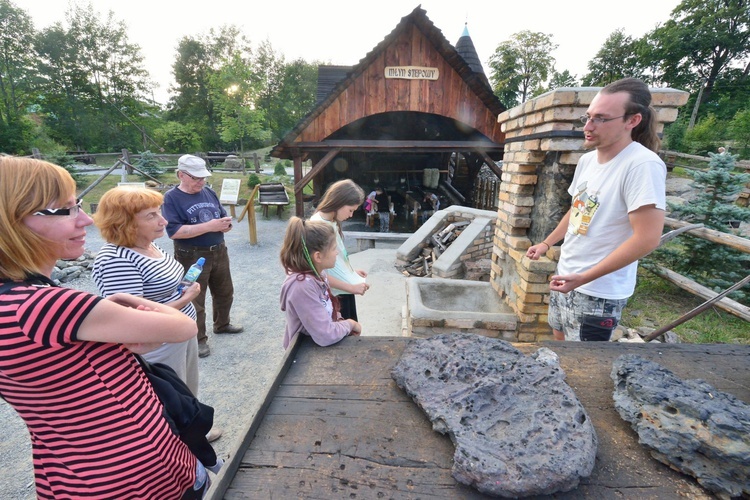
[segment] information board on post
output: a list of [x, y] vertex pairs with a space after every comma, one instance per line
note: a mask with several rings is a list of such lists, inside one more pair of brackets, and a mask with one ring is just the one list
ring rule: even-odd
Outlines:
[[232, 218], [236, 218], [235, 211], [235, 207], [238, 202], [239, 194], [241, 183], [241, 179], [223, 179], [222, 186], [219, 198], [220, 203], [224, 205], [229, 205]]
[[223, 204], [232, 205], [236, 205], [238, 201], [241, 183], [241, 179], [223, 179], [222, 186], [220, 194], [220, 202]]

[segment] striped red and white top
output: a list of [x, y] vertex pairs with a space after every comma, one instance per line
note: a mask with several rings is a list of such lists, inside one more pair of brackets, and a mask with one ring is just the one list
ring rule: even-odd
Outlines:
[[76, 340], [77, 331], [84, 318], [102, 298], [85, 292], [56, 287], [20, 286], [0, 295], [0, 394], [25, 421], [31, 437], [37, 497], [41, 498], [70, 499], [90, 498], [113, 499], [178, 499], [195, 481], [196, 459], [169, 427], [162, 415], [163, 408], [134, 357], [122, 345]]

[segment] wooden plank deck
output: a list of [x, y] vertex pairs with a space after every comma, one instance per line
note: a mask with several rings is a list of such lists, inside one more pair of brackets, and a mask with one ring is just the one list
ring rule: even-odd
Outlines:
[[[256, 417], [236, 456], [231, 458], [212, 490], [210, 498], [242, 499], [313, 498], [377, 499], [381, 498], [410, 499], [471, 499], [488, 498], [475, 490], [456, 482], [451, 475], [453, 446], [449, 438], [434, 431], [425, 415], [394, 383], [389, 374], [410, 338], [348, 337], [338, 344], [322, 349], [305, 338], [291, 349], [260, 413]], [[553, 342], [542, 344], [558, 353], [568, 381], [587, 410], [595, 426], [600, 441], [594, 472], [574, 491], [553, 496], [560, 499], [713, 498], [692, 479], [656, 461], [637, 443], [637, 436], [614, 410], [612, 398], [611, 362], [622, 353], [637, 353], [667, 367], [683, 378], [702, 378], [720, 389], [750, 403], [750, 346], [581, 343]], [[516, 344], [525, 353], [534, 352], [540, 345]]]

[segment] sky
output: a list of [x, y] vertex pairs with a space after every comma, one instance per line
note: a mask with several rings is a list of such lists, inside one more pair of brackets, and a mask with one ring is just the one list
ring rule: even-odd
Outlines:
[[[235, 0], [183, 0], [176, 2], [161, 0], [78, 0], [79, 5], [91, 5], [103, 22], [110, 11], [128, 27], [129, 42], [140, 46], [145, 68], [157, 85], [153, 95], [156, 101], [166, 104], [173, 79], [171, 71], [179, 41], [182, 37], [206, 35], [210, 29], [230, 24], [238, 26], [255, 47], [266, 39], [288, 62], [297, 58], [337, 65], [355, 65], [393, 30], [403, 17], [419, 5], [451, 44], [455, 45], [466, 26], [489, 78], [487, 62], [499, 44], [522, 30], [542, 32], [550, 35], [558, 47], [552, 54], [556, 61], [555, 69], [560, 72], [567, 69], [579, 79], [587, 72], [587, 65], [611, 33], [620, 28], [636, 39], [666, 20], [681, 0], [636, 0], [597, 3], [580, 0], [523, 0], [510, 2], [506, 0], [426, 0], [410, 3], [399, 0], [378, 0], [372, 3], [347, 0], [281, 0], [264, 2]], [[28, 12], [37, 31], [57, 22], [64, 23], [69, 2], [65, 0], [10, 0], [18, 7]]]

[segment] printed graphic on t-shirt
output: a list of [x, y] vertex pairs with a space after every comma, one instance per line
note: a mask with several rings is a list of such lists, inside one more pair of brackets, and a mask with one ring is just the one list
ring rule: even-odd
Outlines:
[[211, 220], [221, 218], [221, 214], [218, 208], [213, 203], [203, 202], [192, 205], [187, 211], [190, 223], [193, 224], [207, 222]]
[[569, 223], [568, 232], [572, 234], [576, 234], [585, 235], [592, 220], [600, 205], [597, 193], [590, 193], [587, 189], [587, 181], [585, 181], [578, 186], [578, 192], [573, 198]]

